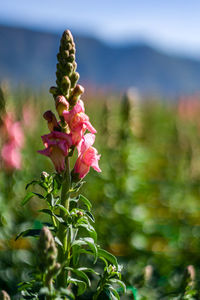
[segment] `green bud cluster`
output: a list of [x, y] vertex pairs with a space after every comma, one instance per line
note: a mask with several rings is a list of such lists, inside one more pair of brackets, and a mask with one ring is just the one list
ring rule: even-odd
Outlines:
[[56, 75], [57, 79], [56, 81], [57, 87], [50, 87], [50, 93], [52, 93], [55, 100], [57, 96], [62, 95], [66, 98], [72, 108], [75, 105], [78, 98], [83, 92], [83, 88], [76, 84], [79, 79], [79, 74], [80, 73], [76, 72], [77, 64], [75, 60], [75, 51], [76, 53], [75, 45], [72, 34], [69, 30], [65, 30], [63, 34], [61, 39], [59, 51], [57, 55], [57, 59], [58, 59]]
[[40, 269], [42, 273], [46, 275], [46, 278], [45, 282], [47, 286], [51, 286], [52, 279], [58, 272], [60, 268], [60, 264], [56, 263], [57, 257], [57, 250], [54, 239], [51, 232], [47, 227], [43, 227], [41, 231], [38, 244], [39, 264], [39, 269]]

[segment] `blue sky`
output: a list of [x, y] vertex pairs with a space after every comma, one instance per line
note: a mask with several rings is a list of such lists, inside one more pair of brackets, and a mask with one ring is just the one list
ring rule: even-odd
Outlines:
[[200, 57], [200, 0], [99, 0], [10, 0], [2, 1], [0, 8], [0, 23], [5, 24], [9, 24], [53, 31], [60, 32], [67, 28], [79, 32], [92, 34], [105, 40], [117, 43], [121, 43], [125, 41], [130, 41], [134, 39], [144, 39], [166, 50], [191, 54]]

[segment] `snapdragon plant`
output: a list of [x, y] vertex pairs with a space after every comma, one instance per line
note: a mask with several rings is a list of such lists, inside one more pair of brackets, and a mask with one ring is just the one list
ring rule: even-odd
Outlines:
[[[97, 242], [97, 234], [94, 227], [94, 218], [91, 212], [92, 204], [87, 198], [79, 193], [81, 187], [84, 183], [84, 179], [91, 167], [98, 172], [102, 172], [99, 166], [100, 155], [93, 146], [96, 132], [85, 112], [84, 103], [80, 98], [84, 91], [83, 87], [77, 83], [79, 76], [75, 59], [75, 45], [70, 31], [66, 30], [62, 36], [59, 50], [56, 77], [56, 86], [50, 88], [50, 92], [53, 96], [58, 117], [50, 110], [46, 111], [43, 116], [46, 121], [50, 132], [41, 137], [44, 144], [44, 149], [37, 152], [50, 158], [56, 170], [51, 174], [42, 171], [40, 178], [29, 183], [26, 187], [27, 193], [21, 204], [25, 205], [33, 196], [39, 197], [44, 203], [44, 208], [39, 212], [48, 216], [48, 221], [42, 229], [29, 229], [19, 234], [17, 238], [28, 236], [38, 236], [38, 247], [37, 252], [38, 264], [32, 275], [32, 280], [18, 285], [23, 299], [76, 299], [85, 292], [89, 295], [87, 299], [120, 299], [118, 291], [125, 292], [125, 285], [121, 279], [120, 267], [115, 256], [100, 247]], [[102, 261], [104, 267], [102, 275], [95, 266], [98, 261]], [[99, 278], [97, 286], [91, 286], [92, 277]], [[29, 190], [37, 185], [41, 187], [41, 193]], [[90, 256], [94, 267], [88, 266], [86, 261]], [[75, 161], [73, 167], [71, 161]], [[73, 158], [77, 155], [76, 160]]]

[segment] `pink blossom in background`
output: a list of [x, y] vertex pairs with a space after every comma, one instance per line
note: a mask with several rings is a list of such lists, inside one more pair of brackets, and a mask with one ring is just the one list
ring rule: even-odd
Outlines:
[[73, 145], [78, 145], [78, 144], [81, 140], [87, 128], [91, 133], [96, 133], [96, 131], [94, 127], [91, 124], [89, 120], [89, 118], [85, 113], [84, 105], [82, 100], [79, 100], [72, 110], [68, 111], [64, 110], [63, 113], [64, 118], [69, 127], [72, 137], [72, 141]]
[[61, 132], [56, 131], [52, 131], [52, 132], [46, 135], [42, 136], [42, 138], [45, 148], [44, 150], [40, 150], [38, 151], [39, 153], [49, 157], [52, 161], [55, 167], [56, 171], [60, 173], [60, 172], [64, 171], [65, 167], [65, 158], [68, 154], [68, 151], [72, 144], [72, 142], [71, 135]]
[[5, 169], [9, 170], [16, 169], [20, 169], [21, 167], [21, 148], [23, 147], [24, 143], [24, 135], [21, 124], [22, 123], [14, 121], [14, 116], [12, 113], [8, 113], [3, 117], [3, 122], [0, 129], [1, 133], [1, 148], [0, 153], [1, 155], [2, 165]]
[[200, 102], [199, 95], [192, 95], [194, 96], [182, 97], [180, 98], [178, 104], [178, 112], [179, 116], [182, 120], [195, 122], [198, 123], [199, 123], [200, 104]]
[[1, 155], [4, 162], [4, 164], [5, 168], [9, 170], [12, 169], [20, 169], [21, 167], [21, 157], [20, 150], [11, 140], [11, 142], [4, 144], [1, 151]]
[[87, 133], [83, 138], [77, 147], [78, 151], [78, 157], [74, 167], [74, 173], [78, 173], [80, 179], [84, 178], [86, 176], [90, 169], [90, 167], [94, 168], [97, 172], [101, 172], [101, 170], [99, 167], [98, 162], [100, 158], [100, 156], [95, 148], [93, 147], [92, 146], [95, 140], [95, 135], [90, 133]]
[[11, 140], [17, 145], [15, 146], [22, 147], [24, 144], [24, 134], [20, 122], [15, 122], [12, 114], [10, 113], [8, 113], [3, 119], [2, 131], [5, 139], [10, 140]]
[[34, 130], [37, 124], [37, 114], [38, 116], [37, 110], [30, 102], [26, 102], [23, 106], [22, 112], [22, 116], [23, 124], [25, 127], [26, 129], [27, 127], [30, 132], [30, 130], [32, 131]]

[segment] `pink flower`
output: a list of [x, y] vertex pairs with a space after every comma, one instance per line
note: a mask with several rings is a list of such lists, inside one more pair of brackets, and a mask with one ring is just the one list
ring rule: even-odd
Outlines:
[[61, 132], [55, 131], [50, 132], [52, 133], [42, 136], [42, 139], [45, 146], [44, 150], [37, 151], [41, 154], [48, 156], [52, 161], [55, 167], [56, 171], [60, 173], [61, 172], [65, 169], [65, 158], [68, 154], [69, 149], [72, 144], [71, 136], [68, 134]]
[[20, 169], [21, 167], [21, 156], [19, 150], [16, 146], [14, 142], [11, 142], [13, 141], [7, 143], [2, 147], [1, 154], [2, 158], [4, 162], [6, 170], [7, 169]]
[[22, 128], [20, 122], [14, 122], [14, 121], [13, 117], [11, 113], [10, 113], [6, 115], [3, 121], [3, 131], [4, 135], [18, 147], [22, 147], [24, 144], [24, 134], [22, 130]]
[[68, 111], [64, 110], [63, 113], [64, 118], [69, 127], [70, 131], [72, 135], [72, 141], [73, 145], [78, 145], [78, 144], [81, 140], [87, 128], [91, 133], [96, 133], [96, 131], [89, 121], [89, 118], [85, 113], [84, 105], [82, 100], [79, 100], [72, 110]]
[[37, 119], [38, 113], [36, 107], [34, 106], [29, 102], [25, 102], [25, 104], [23, 106], [22, 113], [23, 121], [23, 125], [24, 125], [26, 130], [30, 131], [34, 131], [34, 130], [36, 127], [37, 123]]
[[80, 179], [85, 177], [89, 171], [92, 166], [97, 172], [101, 172], [101, 169], [99, 167], [98, 162], [100, 158], [100, 156], [95, 148], [93, 147], [92, 146], [95, 140], [95, 135], [90, 133], [86, 134], [78, 145], [77, 147], [78, 151], [78, 158], [75, 164], [74, 169], [74, 173], [78, 173]]

